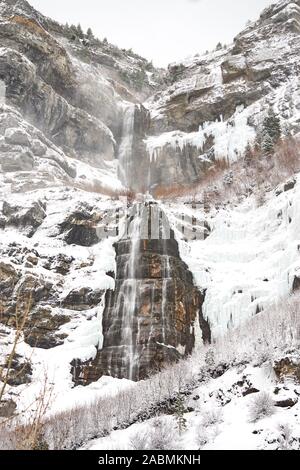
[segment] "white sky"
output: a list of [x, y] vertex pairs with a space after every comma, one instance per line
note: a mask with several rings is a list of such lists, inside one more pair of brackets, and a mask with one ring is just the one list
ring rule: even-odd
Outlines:
[[235, 35], [241, 31], [248, 19], [256, 19], [264, 8], [275, 1], [269, 0], [28, 0], [34, 7], [44, 14], [63, 23], [67, 22], [76, 24], [80, 22], [85, 31], [90, 26], [99, 39], [106, 37], [109, 41], [123, 48], [130, 48], [148, 59], [153, 61], [156, 66], [164, 66], [173, 61], [182, 59], [187, 56], [213, 49], [218, 42], [230, 43]]

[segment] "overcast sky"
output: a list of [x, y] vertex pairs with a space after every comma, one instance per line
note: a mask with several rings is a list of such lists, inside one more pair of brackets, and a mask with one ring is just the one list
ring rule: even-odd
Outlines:
[[63, 23], [67, 22], [77, 24], [79, 21], [84, 29], [90, 26], [96, 35], [102, 40], [105, 36], [111, 42], [123, 48], [130, 48], [148, 59], [153, 61], [156, 66], [165, 66], [169, 63], [208, 49], [212, 50], [218, 42], [229, 43], [233, 38], [245, 25], [248, 19], [256, 19], [264, 8], [275, 1], [269, 0], [28, 0], [34, 7], [43, 13]]

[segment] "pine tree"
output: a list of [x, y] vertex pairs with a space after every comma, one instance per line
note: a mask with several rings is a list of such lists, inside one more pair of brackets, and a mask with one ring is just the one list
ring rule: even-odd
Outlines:
[[273, 153], [275, 145], [279, 142], [282, 133], [280, 121], [279, 117], [274, 112], [273, 108], [270, 108], [267, 116], [263, 122], [262, 132], [261, 147], [263, 151], [267, 156]]
[[77, 27], [76, 26], [72, 24], [69, 29], [70, 37], [72, 40], [76, 40], [78, 37]]
[[69, 38], [71, 37], [71, 29], [68, 23], [66, 23], [64, 27], [64, 31], [68, 39]]
[[267, 156], [272, 154], [274, 150], [274, 142], [271, 136], [266, 132], [265, 134], [264, 132], [262, 139], [262, 143], [261, 147], [264, 154], [267, 155]]
[[80, 23], [77, 26], [77, 36], [81, 39], [85, 38], [84, 37], [84, 34], [81, 26]]
[[219, 42], [216, 47], [216, 49], [217, 51], [222, 49], [222, 45], [221, 42]]
[[90, 40], [94, 40], [95, 38], [93, 32], [91, 28], [88, 28], [87, 30], [86, 37]]
[[185, 417], [185, 413], [184, 400], [182, 396], [178, 394], [178, 395], [175, 402], [175, 416], [177, 423], [179, 434], [181, 434], [186, 430], [187, 426], [187, 422]]

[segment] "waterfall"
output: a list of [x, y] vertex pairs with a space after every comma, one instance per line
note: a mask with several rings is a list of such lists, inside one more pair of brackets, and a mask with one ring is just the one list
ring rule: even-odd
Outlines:
[[164, 246], [164, 254], [163, 261], [164, 265], [163, 270], [162, 291], [162, 307], [161, 311], [162, 321], [162, 334], [163, 344], [167, 346], [166, 327], [166, 318], [167, 302], [168, 284], [170, 277], [171, 279], [170, 259], [165, 248], [165, 243]]
[[133, 380], [134, 367], [136, 360], [135, 347], [133, 335], [134, 325], [134, 318], [137, 296], [137, 289], [136, 268], [138, 260], [140, 240], [141, 225], [140, 206], [137, 206], [137, 212], [134, 217], [129, 235], [131, 240], [131, 249], [126, 268], [126, 274], [127, 278], [123, 283], [124, 295], [123, 317], [122, 328], [122, 336], [123, 344], [129, 347], [129, 370], [128, 379]]
[[132, 162], [133, 143], [134, 135], [134, 128], [135, 106], [134, 104], [128, 103], [124, 109], [124, 113], [121, 140], [118, 152], [118, 161], [119, 177], [121, 181], [126, 187], [130, 186], [131, 179], [130, 170], [130, 166]]
[[207, 327], [201, 314], [202, 305], [204, 298], [194, 286], [192, 275], [180, 257], [178, 244], [170, 227], [168, 220], [157, 203], [145, 197], [143, 202], [135, 202], [130, 213], [128, 226], [123, 236], [115, 243], [116, 259], [115, 289], [107, 292], [102, 322], [103, 328], [103, 347], [92, 362], [84, 366], [84, 374], [79, 374], [80, 367], [76, 367], [76, 379], [80, 383], [91, 383], [103, 375], [129, 379], [134, 381], [143, 379], [166, 363], [173, 362], [191, 353], [195, 342], [194, 324], [200, 312], [202, 330], [206, 334]]
[[[138, 284], [136, 269], [137, 270], [140, 247], [142, 220], [142, 207], [139, 203], [133, 207], [130, 219], [131, 221], [128, 230], [128, 234], [125, 232], [125, 242], [130, 246], [129, 255], [124, 268], [124, 277], [116, 297], [112, 311], [112, 325], [114, 326], [116, 321], [121, 317], [121, 343], [124, 350], [123, 359], [124, 368], [127, 369], [127, 376], [130, 380], [134, 380], [134, 370], [138, 357], [136, 351], [136, 341], [134, 337], [135, 325], [135, 314], [138, 294], [137, 290]], [[110, 370], [114, 370], [113, 361], [113, 357], [111, 354], [110, 363]]]

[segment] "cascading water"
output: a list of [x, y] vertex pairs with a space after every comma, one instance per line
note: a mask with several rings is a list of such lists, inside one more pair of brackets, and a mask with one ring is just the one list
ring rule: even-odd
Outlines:
[[[116, 259], [115, 289], [107, 292], [102, 322], [103, 332], [103, 348], [99, 350], [95, 359], [85, 365], [77, 364], [75, 382], [85, 384], [91, 383], [103, 375], [138, 380], [145, 378], [155, 369], [161, 367], [163, 363], [175, 361], [192, 351], [195, 338], [193, 325], [201, 309], [204, 298], [194, 285], [192, 275], [180, 257], [178, 245], [172, 232], [167, 218], [157, 203], [150, 196], [145, 196], [132, 206], [123, 236], [115, 243]], [[128, 104], [125, 109], [122, 137], [119, 149], [119, 172], [124, 186], [130, 188], [137, 178], [133, 171], [138, 153], [134, 152], [134, 133], [138, 127], [135, 123], [136, 105]], [[136, 181], [142, 186], [144, 181]]]
[[141, 236], [141, 221], [142, 221], [140, 213], [141, 209], [140, 205], [137, 205], [133, 220], [129, 230], [129, 237], [131, 241], [131, 245], [130, 254], [125, 269], [125, 278], [120, 290], [115, 310], [114, 310], [113, 314], [117, 316], [121, 305], [119, 298], [123, 301], [122, 324], [122, 341], [123, 345], [127, 345], [129, 350], [129, 355], [124, 362], [128, 364], [128, 379], [133, 380], [134, 367], [136, 359], [135, 347], [133, 334], [134, 328], [134, 315], [136, 306], [137, 294], [137, 289], [136, 268], [138, 260], [140, 238]]
[[128, 103], [125, 108], [124, 111], [123, 123], [121, 140], [118, 152], [119, 172], [119, 177], [124, 186], [130, 187], [131, 177], [130, 172], [130, 168], [132, 161], [133, 144], [134, 132], [135, 104]]

